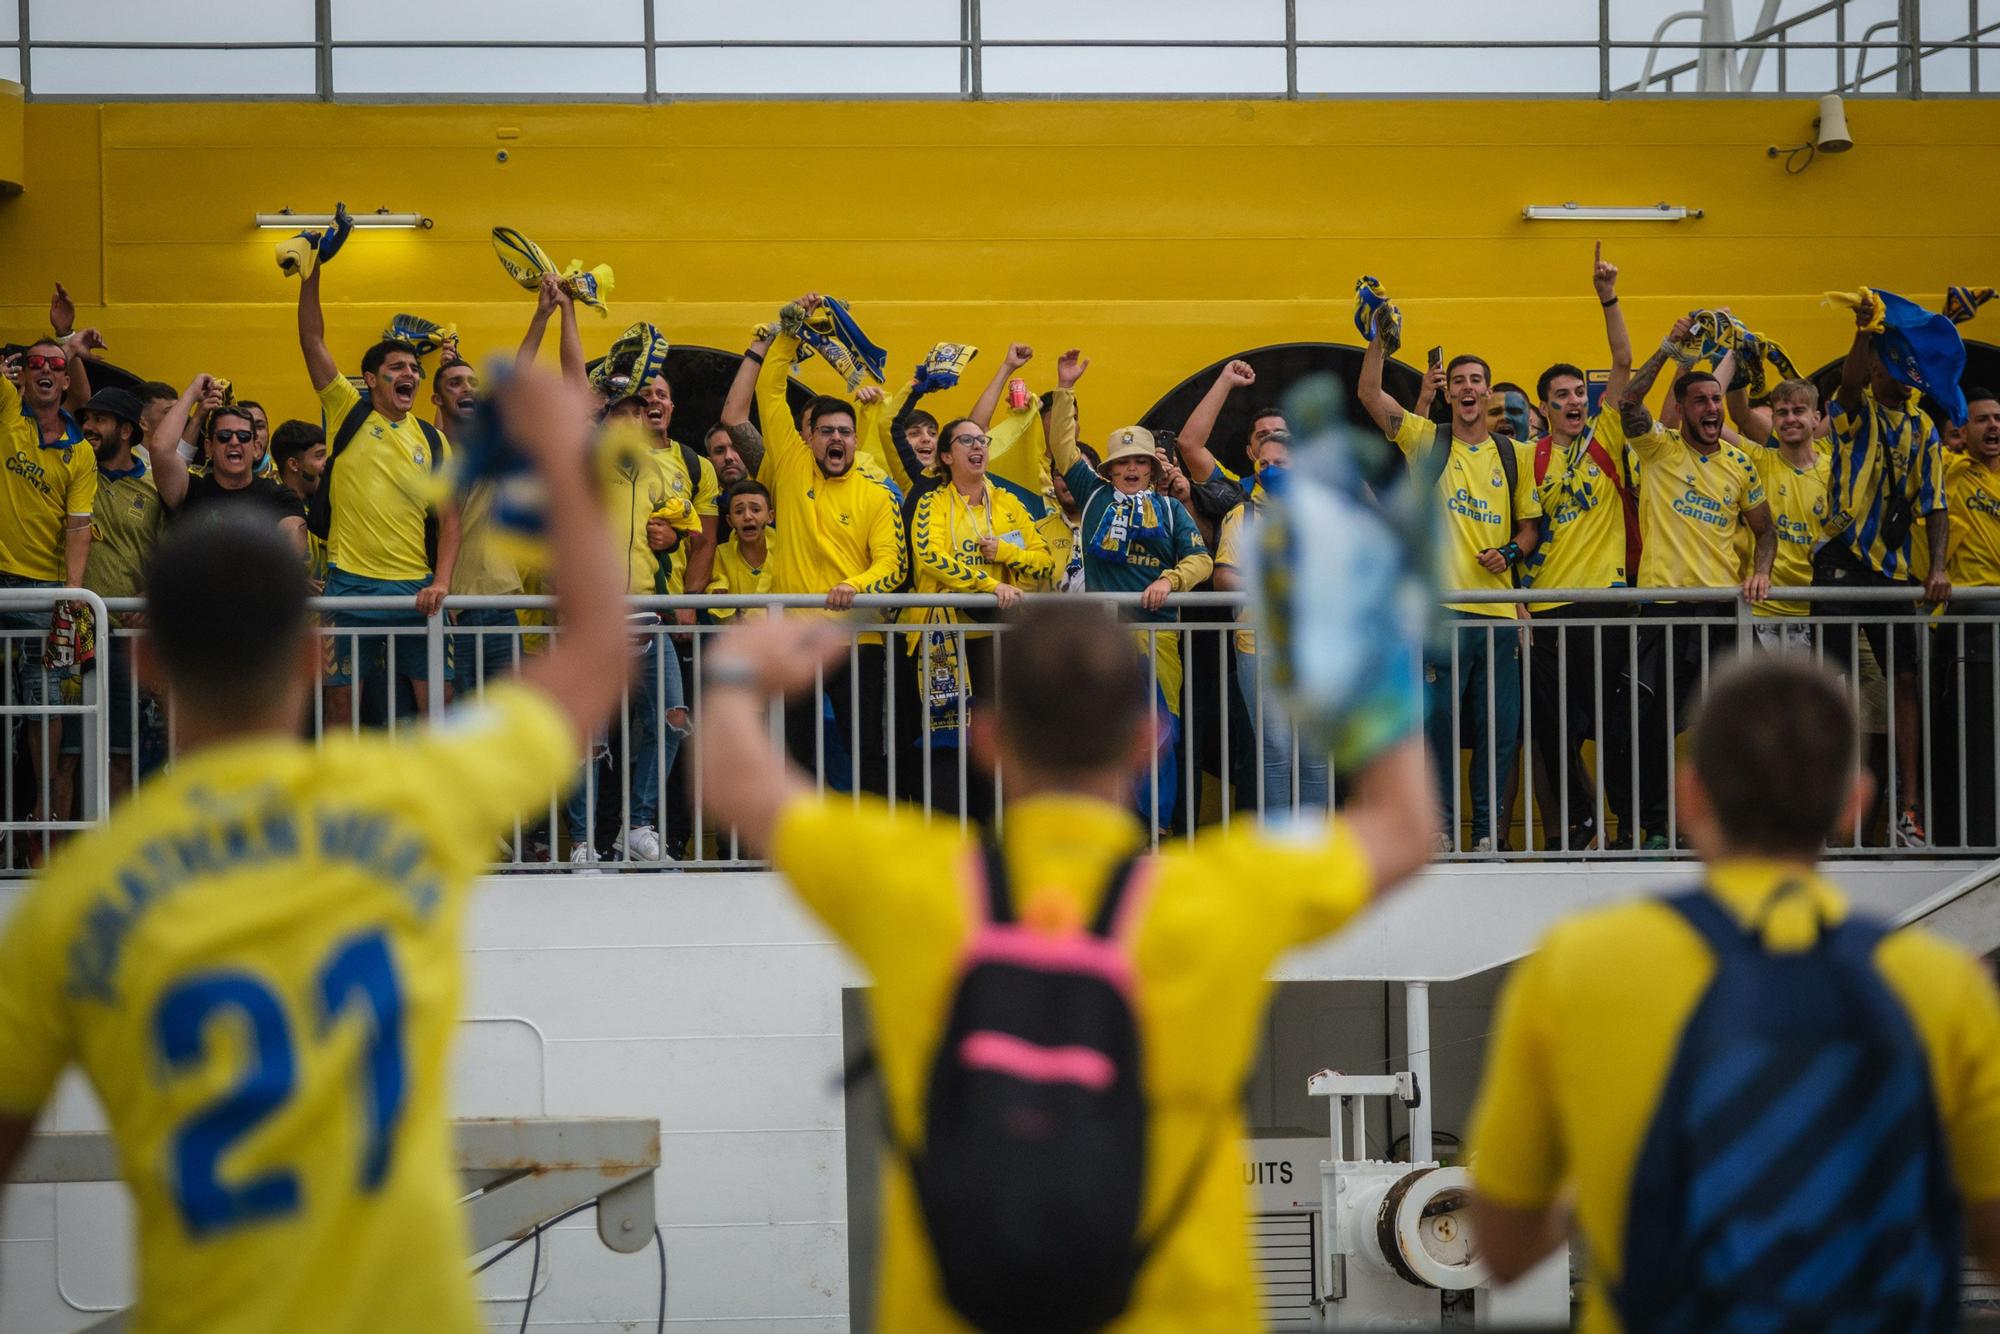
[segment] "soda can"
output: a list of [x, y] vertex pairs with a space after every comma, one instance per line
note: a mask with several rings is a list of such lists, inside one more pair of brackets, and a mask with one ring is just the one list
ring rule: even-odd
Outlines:
[[1007, 405], [1014, 410], [1025, 409], [1031, 401], [1031, 395], [1027, 382], [1021, 378], [1014, 378], [1009, 381], [1007, 388]]

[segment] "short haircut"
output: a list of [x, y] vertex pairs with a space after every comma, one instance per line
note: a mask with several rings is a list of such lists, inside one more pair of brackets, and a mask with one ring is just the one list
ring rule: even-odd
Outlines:
[[830, 395], [820, 395], [815, 397], [806, 410], [805, 417], [806, 424], [809, 430], [815, 429], [822, 418], [836, 414], [849, 416], [850, 420], [857, 421], [855, 408], [844, 399]]
[[721, 507], [725, 517], [737, 497], [748, 495], [763, 497], [768, 507], [775, 509], [774, 501], [767, 487], [754, 479], [746, 478], [729, 487], [723, 498]]
[[716, 434], [720, 433], [726, 436], [733, 442], [734, 438], [733, 434], [728, 426], [718, 420], [709, 425], [702, 434], [701, 438], [705, 446]]
[[1273, 403], [1257, 406], [1250, 414], [1246, 426], [1246, 436], [1253, 434], [1256, 423], [1261, 420], [1268, 418], [1277, 418], [1281, 420], [1286, 420], [1284, 411]]
[[909, 413], [905, 421], [905, 429], [921, 426], [930, 428], [933, 432], [939, 432], [940, 428], [938, 420], [933, 414], [922, 409], [915, 409]]
[[1078, 452], [1094, 474], [1101, 469], [1102, 461], [1099, 452], [1092, 446], [1080, 441], [1076, 444]]
[[1816, 409], [1821, 401], [1818, 387], [1808, 380], [1794, 378], [1781, 381], [1769, 391], [1768, 398], [1770, 402], [1802, 402], [1809, 408]]
[[1676, 378], [1672, 387], [1673, 396], [1677, 402], [1684, 402], [1689, 394], [1696, 385], [1706, 382], [1720, 386], [1720, 381], [1710, 371], [1692, 370], [1683, 373]]
[[239, 398], [234, 401], [236, 406], [247, 411], [252, 409], [264, 414], [268, 423], [268, 413], [261, 403], [254, 400]]
[[283, 422], [273, 429], [270, 450], [274, 463], [281, 471], [286, 463], [301, 456], [326, 439], [322, 426], [299, 419], [292, 419]]
[[1152, 703], [1145, 661], [1129, 630], [1090, 603], [1062, 600], [1030, 602], [1000, 640], [1004, 663], [998, 691], [998, 726], [1010, 752], [1049, 774], [1074, 774], [1124, 764], [1147, 717]]
[[1548, 368], [1537, 378], [1536, 403], [1548, 403], [1552, 383], [1559, 378], [1571, 377], [1587, 385], [1587, 377], [1579, 367], [1569, 363], [1555, 363]]
[[1857, 764], [1858, 732], [1856, 712], [1838, 678], [1808, 660], [1789, 657], [1763, 657], [1735, 662], [1716, 674], [1691, 726], [1694, 770], [1726, 838], [1735, 851], [1783, 857], [1817, 857], [1842, 814]]
[[137, 394], [143, 403], [160, 400], [177, 401], [179, 397], [179, 391], [164, 381], [146, 381], [140, 387]]
[[1976, 386], [1968, 386], [1963, 391], [1964, 397], [1967, 404], [1985, 401], [1993, 401], [2000, 402], [2000, 394], [1996, 394], [1992, 389]]
[[449, 371], [461, 367], [471, 368], [471, 364], [462, 358], [454, 357], [441, 362], [433, 374], [431, 381], [431, 388], [435, 391], [440, 388], [443, 378]]
[[24, 352], [32, 352], [35, 348], [46, 347], [53, 348], [67, 359], [68, 353], [60, 341], [52, 337], [44, 336], [33, 339], [22, 348]]
[[397, 353], [407, 354], [416, 359], [420, 369], [421, 361], [414, 349], [406, 343], [397, 340], [389, 339], [376, 343], [365, 352], [361, 364], [361, 370], [364, 375], [377, 373], [390, 355]]
[[1492, 377], [1490, 365], [1481, 357], [1473, 354], [1461, 354], [1451, 358], [1447, 365], [1445, 373], [1448, 381], [1452, 373], [1464, 365], [1477, 365], [1481, 369], [1490, 386]]
[[236, 715], [272, 704], [285, 689], [287, 664], [297, 655], [301, 638], [310, 631], [309, 592], [306, 567], [289, 537], [267, 518], [223, 511], [189, 523], [171, 524], [149, 561], [147, 576], [147, 636], [173, 689], [203, 711]]
[[240, 420], [254, 432], [256, 428], [255, 420], [237, 403], [228, 403], [219, 407], [207, 417], [203, 424], [202, 433], [204, 439], [212, 439], [217, 429], [217, 424], [225, 418], [234, 417]]

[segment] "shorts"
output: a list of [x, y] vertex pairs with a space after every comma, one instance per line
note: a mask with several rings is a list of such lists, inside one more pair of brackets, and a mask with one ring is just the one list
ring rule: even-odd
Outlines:
[[[357, 642], [363, 655], [363, 675], [380, 675], [392, 641], [394, 674], [420, 681], [428, 679], [426, 619], [413, 608], [388, 610], [344, 610], [336, 608], [326, 615], [333, 642], [326, 657], [326, 684], [339, 687], [352, 684], [351, 656]], [[381, 580], [329, 568], [324, 592], [327, 597], [412, 597], [429, 585], [429, 580]], [[452, 669], [447, 655], [444, 674], [448, 680]], [[354, 634], [355, 630], [378, 632]]]
[[1810, 657], [1813, 653], [1815, 642], [1814, 625], [1802, 619], [1780, 618], [1760, 618], [1755, 620], [1753, 628], [1756, 647], [1759, 651], [1772, 654], [1797, 654]]
[[[15, 704], [36, 706], [59, 701], [60, 683], [73, 673], [67, 668], [44, 672], [43, 661], [54, 607], [52, 603], [43, 607], [0, 610], [0, 632], [5, 632], [4, 644], [0, 644], [0, 662], [4, 662], [12, 680], [10, 693]], [[0, 571], [0, 589], [50, 589], [64, 586], [56, 581], [32, 579]]]

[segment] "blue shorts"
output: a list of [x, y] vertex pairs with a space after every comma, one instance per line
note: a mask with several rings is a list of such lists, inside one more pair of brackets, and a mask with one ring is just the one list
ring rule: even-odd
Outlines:
[[[419, 681], [428, 680], [425, 625], [427, 619], [412, 608], [393, 610], [331, 610], [327, 621], [335, 631], [327, 658], [326, 683], [335, 687], [352, 684], [351, 655], [358, 642], [363, 658], [361, 670], [365, 675], [381, 675], [391, 642], [395, 674]], [[411, 598], [430, 584], [428, 580], [381, 580], [329, 568], [324, 591], [328, 598], [374, 596]], [[452, 667], [447, 657], [444, 676], [449, 679]]]

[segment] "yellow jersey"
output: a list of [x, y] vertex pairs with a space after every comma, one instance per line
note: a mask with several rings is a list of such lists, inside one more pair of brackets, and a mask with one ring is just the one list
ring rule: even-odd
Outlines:
[[[1739, 583], [1734, 535], [1743, 515], [1766, 501], [1756, 467], [1744, 451], [1724, 441], [1706, 455], [1688, 446], [1679, 432], [1656, 424], [1651, 431], [1628, 442], [1643, 467], [1639, 501], [1643, 546], [1639, 584], [1643, 588], [1701, 587], [1722, 589]], [[1614, 434], [1624, 444], [1624, 433], [1620, 422]]]
[[98, 484], [96, 458], [75, 420], [66, 410], [59, 413], [65, 432], [56, 442], [43, 443], [38, 422], [24, 405], [16, 387], [0, 375], [0, 450], [6, 454], [4, 471], [0, 471], [0, 573], [60, 584], [66, 581], [65, 532], [67, 517], [91, 517]]
[[[1261, 509], [1260, 502], [1251, 498], [1231, 509], [1223, 518], [1219, 529], [1214, 559], [1215, 569], [1229, 568], [1243, 572], [1245, 559], [1242, 548], [1246, 518]], [[1236, 651], [1247, 654], [1255, 652], [1255, 633], [1244, 628], [1233, 635]], [[1236, 620], [1248, 620], [1249, 607], [1237, 609]]]
[[634, 452], [600, 478], [607, 525], [625, 561], [627, 594], [653, 595], [662, 557], [649, 544], [647, 526], [652, 517], [664, 517], [679, 533], [684, 546], [689, 532], [698, 531], [698, 521], [685, 503], [669, 507], [670, 500], [678, 500], [668, 480], [660, 451], [645, 450]]
[[[1947, 507], [1942, 488], [1945, 458], [1939, 434], [1914, 394], [1901, 408], [1880, 402], [1871, 389], [1864, 389], [1861, 409], [1851, 412], [1837, 397], [1828, 409], [1832, 431], [1828, 529], [1834, 540], [1859, 558], [1867, 567], [1889, 578], [1922, 580], [1928, 573], [1927, 543], [1924, 517]], [[1900, 548], [1887, 543], [1891, 479], [1909, 502], [1910, 531]], [[1916, 540], [1926, 543], [1921, 553], [1911, 547]]]
[[[1635, 572], [1627, 569], [1626, 516], [1620, 489], [1634, 473], [1618, 426], [1606, 427], [1606, 417], [1616, 418], [1614, 410], [1607, 407], [1566, 450], [1551, 442], [1547, 472], [1535, 485], [1538, 504], [1546, 520], [1544, 537], [1523, 571], [1522, 586], [1552, 588], [1628, 588]], [[1615, 467], [1626, 469], [1626, 478], [1608, 476], [1588, 446], [1597, 440]], [[1538, 445], [1527, 445], [1524, 458], [1531, 477]], [[1539, 611], [1565, 604], [1540, 602], [1529, 609]]]
[[165, 527], [166, 513], [146, 457], [142, 453], [133, 455], [131, 469], [113, 472], [100, 468], [91, 524], [92, 539], [86, 565], [84, 586], [104, 597], [134, 597], [143, 594], [146, 562]]
[[[914, 590], [918, 593], [992, 592], [1003, 583], [1032, 588], [1055, 572], [1055, 559], [1035, 522], [1019, 499], [1002, 487], [989, 481], [984, 487], [984, 503], [973, 505], [949, 481], [926, 492], [918, 501], [911, 520]], [[961, 620], [959, 611], [947, 608], [926, 614], [926, 609], [917, 609], [915, 618], [949, 622]], [[990, 561], [980, 553], [980, 541], [989, 536], [996, 539], [996, 554]]]
[[2000, 473], [1973, 457], [1963, 455], [1952, 458], [1945, 468], [1945, 484], [1950, 514], [1948, 572], [1954, 585], [1970, 587], [2000, 587]]
[[[696, 453], [697, 475], [690, 478], [682, 446], [670, 440], [665, 446], [654, 451], [670, 491], [687, 505], [696, 519], [695, 528], [687, 531], [699, 531], [703, 519], [719, 518], [719, 484], [712, 462]], [[667, 560], [664, 592], [677, 596], [685, 591], [685, 580], [689, 546], [683, 541]]]
[[[774, 554], [782, 538], [775, 526], [767, 526], [764, 532], [765, 554], [762, 565], [751, 565], [734, 533], [718, 546], [708, 592], [741, 595], [768, 593], [773, 591], [772, 569]], [[721, 620], [739, 615], [739, 608], [717, 608], [710, 613]], [[763, 616], [762, 611], [748, 610], [745, 619]]]
[[[1648, 897], [1558, 923], [1507, 981], [1473, 1125], [1471, 1163], [1477, 1189], [1505, 1207], [1544, 1208], [1567, 1189], [1593, 1265], [1582, 1326], [1587, 1333], [1609, 1334], [1621, 1327], [1604, 1291], [1621, 1276], [1629, 1182], [1681, 1038], [1714, 970], [1708, 945], [1674, 908]], [[1907, 1013], [1927, 1055], [1956, 1183], [1970, 1202], [2000, 1200], [2000, 998], [1982, 962], [1920, 930], [1890, 933], [1875, 953], [1875, 967]], [[1821, 920], [1834, 924], [1848, 913], [1844, 897], [1829, 882], [1811, 875], [1807, 890], [1772, 908], [1765, 930], [1766, 948], [1800, 950], [1813, 943]], [[1733, 917], [1749, 925], [1794, 867], [1742, 860], [1709, 868], [1709, 889]]]
[[[413, 413], [394, 423], [373, 409], [338, 457], [328, 541], [330, 565], [346, 573], [379, 580], [424, 581], [432, 576], [425, 547], [425, 518], [432, 506], [434, 463], [430, 443]], [[319, 393], [329, 444], [347, 415], [361, 400], [358, 390], [344, 377], [336, 375]], [[316, 503], [328, 502], [324, 485]]]
[[[1777, 447], [1748, 445], [1747, 450], [1760, 480], [1776, 531], [1776, 547], [1771, 575], [1773, 586], [1810, 586], [1813, 582], [1812, 553], [1824, 536], [1829, 468], [1829, 456], [1816, 448], [1812, 466], [1801, 468], [1789, 462]], [[1756, 616], [1807, 616], [1812, 609], [1808, 602], [1767, 599], [1752, 605]], [[1739, 580], [1751, 574], [1755, 539], [1747, 525], [1739, 522], [1735, 539]]]
[[[1360, 847], [1337, 820], [1314, 837], [1265, 837], [1244, 821], [1160, 853], [1154, 888], [1135, 938], [1137, 1010], [1149, 1121], [1143, 1234], [1150, 1234], [1191, 1171], [1199, 1170], [1183, 1214], [1139, 1275], [1126, 1314], [1106, 1329], [1112, 1334], [1255, 1329], [1260, 1315], [1248, 1254], [1245, 1188], [1233, 1146], [1241, 1139], [1241, 1089], [1258, 1047], [1272, 963], [1286, 950], [1338, 929], [1368, 901], [1372, 874]], [[864, 799], [804, 797], [780, 813], [772, 860], [806, 903], [850, 949], [874, 981], [868, 1005], [891, 1120], [904, 1143], [921, 1143], [924, 1089], [973, 922], [962, 877], [978, 839]], [[1142, 829], [1132, 812], [1084, 797], [1049, 794], [1009, 803], [1001, 839], [1015, 886], [1026, 888], [1020, 920], [1085, 920], [1115, 865], [1143, 843]], [[885, 1155], [877, 1328], [928, 1333], [968, 1330], [941, 1299], [937, 1270], [906, 1168], [895, 1155]]]
[[771, 491], [776, 515], [788, 537], [773, 553], [774, 589], [789, 593], [824, 593], [844, 582], [863, 594], [896, 592], [905, 577], [903, 528], [898, 502], [886, 484], [859, 471], [859, 462], [841, 477], [826, 477], [795, 425], [785, 394], [788, 372], [799, 346], [795, 335], [780, 334], [769, 349], [756, 386], [767, 451], [758, 477]]
[[[1450, 454], [1435, 486], [1445, 514], [1439, 533], [1438, 577], [1444, 587], [1459, 589], [1512, 589], [1510, 573], [1493, 574], [1478, 563], [1479, 552], [1502, 547], [1514, 539], [1513, 525], [1540, 517], [1543, 512], [1534, 486], [1532, 449], [1495, 436], [1474, 445], [1453, 436], [1449, 443]], [[1438, 425], [1407, 411], [1392, 438], [1415, 473], [1436, 443]], [[1451, 609], [1469, 614], [1512, 618], [1517, 615], [1516, 603], [1447, 604]], [[1513, 449], [1517, 465], [1511, 505], [1499, 449]]]
[[462, 992], [460, 930], [468, 891], [498, 833], [538, 810], [574, 775], [579, 741], [552, 702], [529, 686], [504, 684], [401, 742], [378, 735], [329, 735], [320, 747], [274, 736], [247, 737], [186, 755], [117, 810], [105, 826], [68, 844], [23, 900], [0, 942], [0, 1111], [32, 1117], [69, 1061], [80, 1063], [105, 1107], [138, 1212], [139, 1290], [134, 1329], [205, 1332], [478, 1331], [447, 1118], [446, 1077]]
[[523, 583], [518, 563], [496, 544], [491, 509], [497, 492], [497, 482], [485, 479], [459, 495], [460, 545], [449, 592], [453, 594], [503, 596], [523, 592]]

